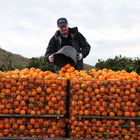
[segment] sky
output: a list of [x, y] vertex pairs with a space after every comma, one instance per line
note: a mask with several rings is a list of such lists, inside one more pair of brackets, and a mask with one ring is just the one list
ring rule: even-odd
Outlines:
[[15, 54], [19, 54], [25, 57], [31, 58], [32, 57], [39, 57], [44, 55], [48, 44], [50, 39], [58, 29], [56, 22], [58, 18], [63, 17], [67, 18], [70, 27], [78, 27], [79, 32], [83, 34], [91, 46], [91, 50], [88, 56], [84, 60], [84, 62], [91, 65], [95, 65], [99, 59], [105, 60], [120, 55], [133, 58], [140, 57], [140, 0], [58, 0], [0, 0], [0, 48], [4, 49], [11, 52]]

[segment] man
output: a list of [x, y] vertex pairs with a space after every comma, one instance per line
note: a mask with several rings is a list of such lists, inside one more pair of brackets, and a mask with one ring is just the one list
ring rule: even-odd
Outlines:
[[54, 53], [61, 49], [61, 48], [66, 46], [67, 45], [74, 47], [77, 50], [78, 54], [78, 61], [75, 68], [78, 70], [82, 70], [83, 68], [83, 58], [85, 58], [89, 53], [91, 48], [89, 44], [86, 40], [84, 36], [79, 32], [77, 27], [72, 28], [68, 27], [68, 22], [66, 18], [59, 18], [57, 21], [57, 25], [59, 29], [60, 30], [57, 30], [53, 37], [50, 40], [47, 49], [46, 48], [45, 58], [49, 60], [49, 62], [53, 63], [54, 61]]

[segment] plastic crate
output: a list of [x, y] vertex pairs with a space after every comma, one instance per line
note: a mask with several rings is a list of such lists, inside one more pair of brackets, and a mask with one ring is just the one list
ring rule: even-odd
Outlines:
[[32, 116], [39, 115], [65, 115], [66, 113], [66, 105], [67, 85], [67, 81], [65, 80], [45, 80], [43, 81], [39, 79], [29, 79], [25, 78], [27, 79], [4, 79], [6, 80], [0, 82], [0, 114], [5, 114], [16, 115], [14, 114], [21, 115], [34, 115]]
[[97, 81], [92, 80], [85, 81], [76, 79], [72, 79], [70, 85], [70, 116], [69, 121], [70, 137], [75, 138], [83, 138], [90, 139], [88, 138], [101, 139], [128, 139], [132, 138], [136, 139], [140, 139], [140, 85], [138, 85], [137, 81], [119, 81], [115, 80]]
[[64, 79], [48, 80], [26, 78], [22, 79], [16, 78], [18, 79], [10, 78], [4, 78], [1, 80], [0, 78], [0, 139], [27, 139], [25, 138], [31, 139], [36, 138], [40, 139], [55, 138], [61, 138], [65, 137], [65, 131], [66, 127], [65, 123], [66, 109], [67, 87], [67, 80]]
[[23, 138], [21, 137], [36, 138], [51, 138], [64, 137], [65, 135], [65, 122], [64, 118], [60, 118], [58, 119], [53, 117], [51, 118], [29, 118], [21, 117], [19, 118], [7, 117], [5, 118], [0, 118], [0, 129], [1, 127], [0, 133], [0, 137]]

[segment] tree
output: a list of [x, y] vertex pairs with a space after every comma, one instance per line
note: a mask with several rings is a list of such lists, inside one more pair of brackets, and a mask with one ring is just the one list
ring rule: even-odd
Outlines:
[[97, 69], [101, 69], [105, 68], [114, 70], [115, 71], [121, 70], [125, 70], [129, 72], [134, 71], [136, 71], [139, 75], [140, 73], [140, 59], [138, 58], [133, 59], [128, 57], [122, 57], [120, 54], [119, 56], [115, 56], [115, 58], [109, 58], [105, 61], [100, 59], [98, 61], [95, 65], [95, 66]]

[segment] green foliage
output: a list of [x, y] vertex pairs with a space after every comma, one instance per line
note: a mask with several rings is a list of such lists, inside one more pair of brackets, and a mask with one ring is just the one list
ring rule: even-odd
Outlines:
[[9, 54], [5, 56], [3, 62], [0, 66], [0, 71], [4, 71], [13, 70], [15, 68], [12, 66], [12, 62], [11, 55], [9, 52]]
[[134, 71], [136, 71], [139, 75], [140, 73], [140, 59], [138, 58], [133, 59], [128, 57], [122, 57], [120, 54], [119, 56], [115, 56], [115, 58], [110, 58], [106, 60], [107, 61], [101, 60], [99, 59], [95, 66], [95, 68], [99, 69], [108, 68], [106, 69], [111, 69], [115, 71], [121, 70], [125, 70], [129, 72]]
[[40, 57], [35, 57], [31, 58], [29, 64], [25, 67], [30, 68], [32, 67], [41, 69], [43, 71], [48, 71], [46, 70], [53, 71], [54, 71], [54, 67], [53, 64], [52, 64], [47, 61], [44, 60], [46, 59], [42, 56]]

